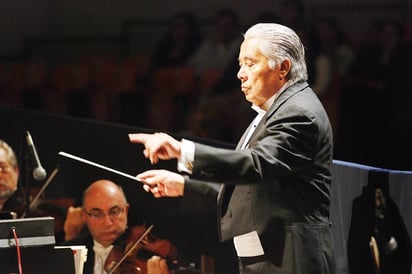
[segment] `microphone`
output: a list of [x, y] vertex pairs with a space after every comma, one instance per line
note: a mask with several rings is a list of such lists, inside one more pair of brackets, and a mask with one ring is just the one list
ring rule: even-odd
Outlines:
[[27, 135], [26, 136], [26, 140], [29, 148], [31, 159], [32, 157], [32, 162], [34, 166], [33, 169], [33, 178], [38, 181], [44, 180], [45, 179], [47, 175], [46, 171], [42, 166], [39, 159], [35, 145], [29, 132], [27, 131], [26, 130]]

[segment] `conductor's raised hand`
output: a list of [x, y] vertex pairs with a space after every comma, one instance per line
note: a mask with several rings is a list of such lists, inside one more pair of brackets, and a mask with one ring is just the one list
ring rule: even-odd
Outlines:
[[137, 178], [143, 182], [143, 187], [147, 192], [151, 192], [156, 198], [165, 197], [176, 197], [183, 196], [184, 190], [184, 183], [185, 181], [183, 176], [177, 173], [166, 170], [149, 170], [144, 172], [137, 175]]
[[158, 163], [159, 160], [166, 160], [178, 158], [180, 156], [181, 148], [181, 142], [175, 139], [169, 135], [164, 133], [144, 134], [146, 133], [133, 133], [128, 135], [131, 143], [137, 143], [145, 145], [144, 153], [145, 157], [149, 159], [152, 164]]

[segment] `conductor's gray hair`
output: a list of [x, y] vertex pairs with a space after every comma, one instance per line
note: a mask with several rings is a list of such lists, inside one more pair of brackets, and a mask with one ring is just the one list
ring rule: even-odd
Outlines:
[[286, 59], [290, 60], [291, 64], [291, 69], [288, 75], [288, 79], [293, 83], [302, 80], [307, 80], [308, 76], [306, 63], [304, 46], [299, 37], [294, 30], [282, 25], [274, 23], [258, 23], [249, 28], [244, 35], [244, 40], [254, 38], [259, 39], [259, 50], [264, 56], [268, 58], [270, 67], [274, 68]]

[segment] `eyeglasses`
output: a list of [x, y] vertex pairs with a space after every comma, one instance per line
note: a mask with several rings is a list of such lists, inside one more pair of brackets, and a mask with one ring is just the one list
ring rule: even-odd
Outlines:
[[84, 209], [83, 210], [88, 216], [97, 220], [103, 220], [106, 216], [110, 216], [109, 217], [112, 221], [116, 219], [124, 212], [125, 208], [124, 207], [114, 206], [116, 207], [112, 207], [107, 214], [101, 210], [99, 209], [93, 209], [89, 212]]

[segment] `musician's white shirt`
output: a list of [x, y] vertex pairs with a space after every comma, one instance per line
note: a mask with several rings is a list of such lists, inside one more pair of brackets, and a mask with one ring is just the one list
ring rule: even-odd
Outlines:
[[111, 245], [105, 248], [99, 243], [94, 240], [94, 244], [93, 249], [95, 253], [94, 272], [92, 273], [97, 274], [105, 274], [107, 273], [104, 269], [105, 262], [107, 258], [108, 254], [109, 254], [113, 247], [113, 245]]

